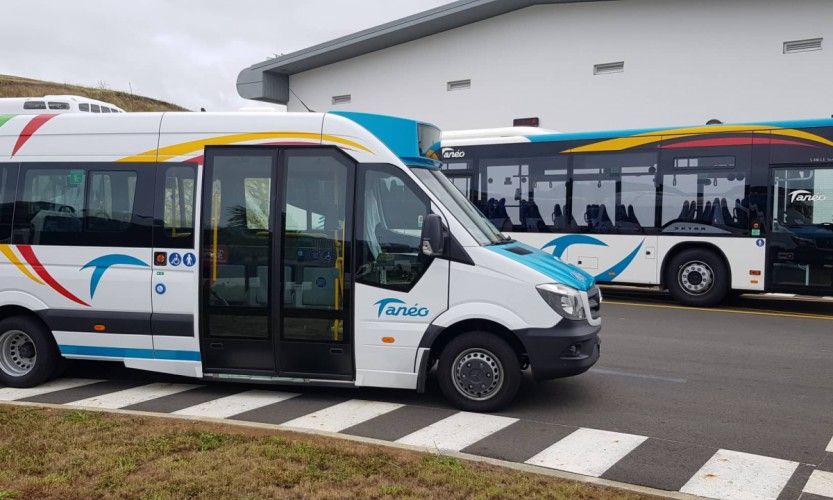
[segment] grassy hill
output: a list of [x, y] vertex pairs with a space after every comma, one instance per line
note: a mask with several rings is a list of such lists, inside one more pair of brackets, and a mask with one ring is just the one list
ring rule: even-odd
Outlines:
[[146, 97], [131, 94], [126, 92], [111, 90], [104, 88], [93, 88], [76, 85], [57, 83], [7, 75], [0, 75], [0, 97], [40, 97], [46, 95], [58, 95], [65, 94], [82, 96], [111, 103], [129, 112], [148, 111], [187, 111], [185, 108], [166, 102]]

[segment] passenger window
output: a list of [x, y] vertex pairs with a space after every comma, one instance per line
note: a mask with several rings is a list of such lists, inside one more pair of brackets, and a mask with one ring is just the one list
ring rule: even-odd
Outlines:
[[15, 192], [17, 180], [18, 166], [15, 164], [0, 166], [0, 243], [10, 243], [12, 230], [12, 220], [14, 209]]
[[194, 221], [196, 178], [196, 168], [192, 165], [174, 165], [172, 166], [162, 166], [158, 174], [158, 180], [154, 237], [154, 246], [158, 248], [193, 248], [194, 242]]
[[87, 103], [81, 103], [83, 104], [79, 104], [79, 111], [84, 112], [90, 112], [90, 105]]
[[[758, 208], [749, 204], [747, 189], [747, 178], [750, 161], [742, 156], [716, 155], [714, 156], [675, 156], [671, 165], [671, 172], [663, 175], [662, 220], [663, 228], [671, 227], [672, 231], [691, 230], [722, 233], [748, 231], [751, 220], [759, 220]], [[702, 224], [699, 229], [691, 224], [686, 225], [672, 224], [677, 222]], [[710, 230], [703, 226], [712, 226]]]
[[91, 112], [96, 113], [100, 113], [100, 106], [96, 104], [91, 104]]
[[424, 273], [431, 261], [420, 250], [422, 225], [425, 217], [430, 211], [430, 200], [413, 185], [404, 173], [393, 167], [361, 168], [357, 193], [357, 213], [358, 223], [356, 236], [358, 244], [358, 263], [357, 280], [362, 283], [403, 291], [409, 291]]
[[69, 110], [70, 108], [69, 104], [64, 102], [48, 102], [48, 106], [50, 110]]
[[14, 218], [14, 242], [41, 245], [110, 246], [150, 247], [149, 225], [137, 211], [138, 175], [137, 171], [121, 170], [96, 170], [73, 167], [57, 168], [23, 168], [21, 194], [17, 203]]
[[566, 157], [556, 157], [532, 160], [530, 173], [529, 186], [530, 190], [528, 200], [521, 202], [520, 217], [526, 231], [533, 232], [556, 232], [570, 230], [576, 226], [575, 219], [568, 218], [567, 197], [567, 185], [568, 177]]
[[573, 166], [573, 191], [572, 214], [578, 221], [579, 226], [590, 232], [599, 233], [640, 233], [655, 226], [657, 154], [648, 152], [636, 152], [632, 153], [618, 153], [575, 155]]
[[282, 338], [293, 340], [342, 341], [345, 335], [344, 314], [344, 286], [347, 243], [350, 228], [347, 223], [348, 205], [347, 195], [352, 163], [330, 151], [310, 150], [291, 150], [286, 152], [285, 220], [283, 238], [283, 302], [285, 314]]
[[24, 103], [23, 108], [25, 110], [43, 110], [47, 109], [45, 101], [28, 101]]

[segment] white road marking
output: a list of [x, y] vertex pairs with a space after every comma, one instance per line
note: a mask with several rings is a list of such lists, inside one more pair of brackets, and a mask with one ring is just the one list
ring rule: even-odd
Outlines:
[[215, 418], [228, 418], [252, 410], [290, 399], [300, 394], [275, 391], [257, 390], [250, 390], [242, 393], [227, 396], [173, 412], [173, 414], [191, 416]]
[[57, 391], [75, 388], [100, 382], [102, 380], [80, 379], [65, 378], [67, 379], [61, 379], [53, 380], [32, 388], [18, 388], [4, 387], [0, 388], [0, 401], [11, 401], [23, 399], [41, 395]]
[[504, 428], [518, 421], [518, 419], [507, 417], [465, 412], [460, 412], [446, 418], [412, 433], [397, 440], [398, 443], [450, 451], [459, 451]]
[[806, 493], [820, 496], [833, 498], [833, 472], [814, 470], [802, 491]]
[[827, 452], [833, 453], [833, 438], [831, 438], [831, 439], [825, 450]]
[[348, 428], [402, 407], [402, 404], [361, 400], [356, 399], [343, 402], [303, 416], [284, 423], [284, 426], [331, 432], [339, 432]]
[[636, 373], [616, 370], [592, 367], [589, 371], [592, 373], [596, 373], [606, 375], [614, 375], [619, 376], [661, 381], [677, 383], [686, 383], [688, 379], [682, 378], [669, 377], [654, 375]]
[[176, 394], [199, 387], [199, 385], [162, 383], [154, 383], [146, 385], [132, 388], [97, 396], [92, 397], [68, 403], [70, 405], [109, 409], [116, 409], [125, 407], [166, 396]]
[[599, 477], [611, 467], [645, 441], [648, 437], [636, 435], [584, 428], [580, 428], [526, 461], [526, 463], [595, 477]]
[[721, 449], [681, 488], [681, 492], [705, 497], [729, 500], [750, 500], [777, 499], [779, 495], [795, 471], [799, 464], [796, 462], [739, 452]]

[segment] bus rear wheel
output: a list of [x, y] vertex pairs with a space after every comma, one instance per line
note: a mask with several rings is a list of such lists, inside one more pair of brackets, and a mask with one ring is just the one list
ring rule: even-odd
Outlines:
[[48, 330], [34, 319], [25, 317], [12, 317], [0, 321], [0, 384], [5, 386], [23, 388], [36, 386], [48, 380], [54, 372], [60, 358], [57, 348]]
[[515, 397], [520, 386], [521, 376], [520, 364], [516, 353], [505, 341], [490, 333], [482, 331], [473, 331], [460, 335], [449, 342], [440, 354], [437, 372], [439, 386], [446, 399], [455, 406], [463, 410], [479, 412], [489, 412], [498, 410], [508, 405]]
[[713, 251], [695, 248], [682, 251], [673, 257], [669, 263], [666, 274], [666, 283], [669, 290], [674, 299], [683, 304], [701, 307], [710, 307], [720, 304], [726, 297], [730, 289], [729, 274], [727, 267], [723, 260]]

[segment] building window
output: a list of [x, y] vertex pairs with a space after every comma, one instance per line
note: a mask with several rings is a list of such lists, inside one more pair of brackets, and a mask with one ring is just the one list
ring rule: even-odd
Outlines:
[[606, 74], [613, 73], [620, 73], [624, 71], [624, 61], [617, 61], [619, 62], [602, 63], [594, 65], [594, 75]]
[[447, 91], [453, 91], [469, 89], [471, 86], [471, 79], [464, 79], [466, 80], [447, 81]]
[[334, 105], [347, 104], [351, 102], [351, 96], [350, 94], [346, 94], [344, 95], [337, 95], [332, 97], [332, 104]]
[[823, 38], [818, 38], [789, 41], [784, 42], [783, 47], [783, 53], [786, 54], [811, 51], [821, 50]]

